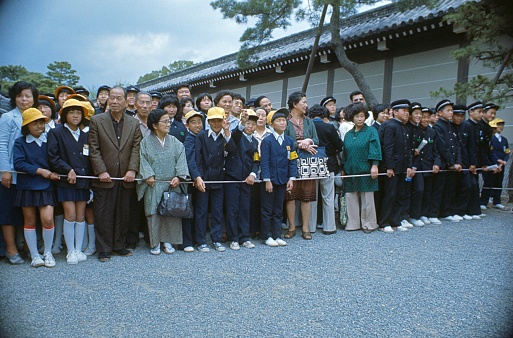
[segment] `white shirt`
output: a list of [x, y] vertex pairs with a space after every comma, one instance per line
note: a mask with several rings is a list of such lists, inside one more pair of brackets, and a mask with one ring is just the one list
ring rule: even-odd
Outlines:
[[231, 138], [231, 134], [230, 137], [226, 137], [224, 134], [224, 129], [223, 129], [216, 135], [210, 128], [208, 131], [208, 137], [211, 137], [211, 135], [215, 142], [219, 136], [222, 135], [225, 139], [226, 143], [227, 141], [228, 143]]
[[499, 133], [495, 133], [495, 137], [497, 138], [500, 143], [501, 141], [501, 134]]
[[45, 134], [44, 133], [38, 138], [34, 137], [33, 135], [29, 134], [26, 137], [26, 142], [29, 143], [36, 142], [36, 143], [40, 148], [42, 145], [42, 144], [47, 142], [47, 139]]
[[76, 128], [78, 129], [75, 131], [72, 130], [67, 124], [66, 122], [64, 125], [65, 129], [66, 128], [70, 131], [75, 140], [78, 142], [80, 135], [80, 128]]

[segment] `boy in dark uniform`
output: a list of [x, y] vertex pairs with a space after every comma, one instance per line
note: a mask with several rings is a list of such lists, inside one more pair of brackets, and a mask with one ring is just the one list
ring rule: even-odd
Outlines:
[[[420, 103], [416, 102], [412, 102], [410, 106], [410, 112], [409, 121], [406, 125], [411, 142], [412, 162], [413, 168], [417, 168], [420, 167], [420, 159], [416, 150], [422, 141], [420, 137], [421, 129], [419, 125], [422, 115], [422, 107]], [[410, 223], [416, 226], [425, 226], [424, 222], [420, 220], [424, 187], [423, 175], [416, 175], [411, 179], [410, 190], [411, 194], [409, 199], [410, 203], [409, 207]]]
[[[479, 151], [482, 161], [483, 188], [481, 191], [480, 204], [481, 210], [486, 210], [486, 206], [491, 196], [492, 189], [486, 189], [486, 187], [491, 187], [493, 186], [494, 175], [499, 174], [501, 168], [498, 164], [497, 158], [494, 152], [491, 151], [491, 142], [494, 132], [493, 128], [488, 124], [495, 119], [496, 112], [499, 107], [493, 103], [484, 104], [482, 118], [479, 122], [480, 130], [480, 145], [479, 143], [480, 151]], [[498, 166], [490, 171], [489, 167], [496, 165]]]

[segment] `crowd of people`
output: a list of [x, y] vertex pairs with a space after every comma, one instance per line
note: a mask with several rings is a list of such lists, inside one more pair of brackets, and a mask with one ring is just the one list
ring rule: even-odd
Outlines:
[[[24, 264], [23, 251], [27, 251], [33, 267], [55, 267], [55, 255], [66, 249], [67, 264], [79, 264], [95, 253], [101, 262], [108, 262], [112, 255], [131, 256], [143, 236], [151, 254], [172, 254], [176, 249], [191, 252], [226, 251], [226, 242], [231, 250], [253, 249], [255, 239], [270, 247], [287, 246], [286, 240], [295, 237], [299, 226], [303, 240], [312, 240], [312, 233], [334, 234], [338, 227], [353, 231], [392, 233], [426, 225], [482, 219], [491, 198], [494, 208], [503, 209], [500, 189], [509, 155], [508, 141], [501, 135], [505, 122], [495, 116], [499, 106], [492, 103], [475, 102], [466, 107], [442, 99], [433, 109], [405, 99], [368, 107], [362, 91], [351, 92], [347, 106], [337, 108], [337, 100], [329, 95], [309, 108], [305, 92], [293, 92], [288, 98], [287, 106], [275, 109], [266, 95], [246, 100], [241, 94], [223, 90], [214, 95], [201, 92], [194, 101], [188, 84], [180, 85], [170, 94], [140, 91], [137, 87], [99, 86], [94, 103], [85, 88], [60, 86], [52, 94], [40, 95], [33, 84], [20, 80], [9, 89], [12, 110], [0, 115], [0, 168], [2, 179], [0, 190], [1, 224], [0, 252], [12, 264]], [[158, 209], [164, 192], [186, 193], [192, 198], [193, 216], [189, 218], [163, 216]], [[478, 175], [482, 175], [484, 186], [480, 190]]]

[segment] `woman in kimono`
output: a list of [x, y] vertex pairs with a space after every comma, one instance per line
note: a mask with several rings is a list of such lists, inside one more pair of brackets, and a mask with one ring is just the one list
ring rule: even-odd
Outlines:
[[164, 252], [170, 254], [175, 251], [172, 245], [182, 244], [182, 222], [180, 218], [160, 216], [157, 212], [157, 208], [164, 192], [171, 186], [175, 191], [179, 191], [180, 179], [188, 179], [189, 175], [184, 146], [175, 137], [168, 134], [171, 121], [168, 113], [162, 109], [155, 109], [148, 115], [148, 127], [152, 132], [141, 141], [140, 153], [141, 157], [139, 175], [143, 179], [137, 187], [139, 200], [144, 197], [145, 213], [147, 217], [150, 239], [151, 253], [156, 255], [160, 254], [162, 242]]
[[348, 175], [371, 174], [369, 176], [345, 178], [344, 183], [346, 191], [347, 211], [348, 221], [345, 229], [349, 231], [362, 229], [366, 233], [370, 233], [378, 227], [374, 202], [374, 193], [378, 188], [378, 165], [382, 157], [378, 133], [376, 129], [365, 124], [365, 120], [369, 117], [368, 108], [363, 102], [349, 104], [345, 111], [349, 121], [354, 122], [354, 127], [345, 134], [344, 141], [344, 150], [342, 160], [343, 168], [342, 175]]

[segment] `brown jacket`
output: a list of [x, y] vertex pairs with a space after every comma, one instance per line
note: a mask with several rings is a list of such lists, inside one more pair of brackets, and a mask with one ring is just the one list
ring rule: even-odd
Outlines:
[[[128, 170], [138, 171], [140, 160], [140, 142], [142, 138], [138, 121], [132, 117], [124, 114], [123, 128], [119, 145], [116, 136], [113, 126], [110, 112], [106, 112], [92, 117], [90, 123], [89, 138], [90, 154], [90, 158], [94, 174], [98, 175], [103, 172], [108, 172], [112, 178], [118, 177], [118, 171], [121, 178], [125, 175]], [[98, 180], [92, 180], [92, 187], [105, 188], [112, 188], [114, 185], [114, 180], [110, 183], [103, 183]], [[134, 188], [135, 182], [129, 183], [123, 182], [124, 188]]]

